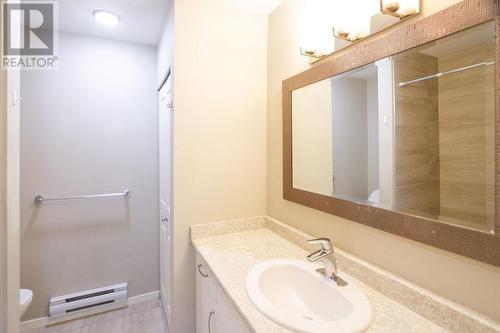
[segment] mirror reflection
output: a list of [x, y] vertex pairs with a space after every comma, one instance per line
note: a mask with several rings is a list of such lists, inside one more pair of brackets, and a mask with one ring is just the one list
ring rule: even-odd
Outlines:
[[292, 154], [293, 188], [377, 206], [488, 232], [494, 229], [495, 206], [495, 34], [493, 21], [462, 32], [293, 91], [292, 98]]

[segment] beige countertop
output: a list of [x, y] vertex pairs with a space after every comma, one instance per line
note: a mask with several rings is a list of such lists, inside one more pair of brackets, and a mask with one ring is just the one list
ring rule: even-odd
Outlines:
[[[272, 259], [284, 258], [304, 260], [308, 252], [303, 248], [296, 245], [305, 234], [297, 234], [296, 231], [272, 219], [263, 217], [204, 225], [192, 226], [192, 242], [197, 252], [206, 263], [218, 282], [243, 318], [252, 330], [259, 333], [291, 332], [279, 326], [259, 312], [252, 304], [247, 296], [245, 288], [245, 278], [250, 269], [255, 265], [260, 262]], [[413, 311], [343, 271], [343, 261], [340, 257], [340, 274], [348, 277], [363, 291], [368, 298], [372, 306], [374, 315], [371, 326], [367, 331], [371, 333], [380, 332], [423, 332], [427, 333], [457, 331], [453, 329], [446, 329], [436, 323]], [[465, 321], [460, 326], [464, 332], [497, 332], [497, 327], [483, 327], [483, 322], [478, 324], [476, 319], [464, 318], [453, 319]], [[442, 322], [448, 325], [447, 319], [443, 318]], [[428, 300], [423, 301], [432, 305]]]

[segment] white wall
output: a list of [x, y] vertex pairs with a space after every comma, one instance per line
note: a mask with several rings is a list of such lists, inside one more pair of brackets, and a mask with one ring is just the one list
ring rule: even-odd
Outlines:
[[378, 82], [377, 78], [374, 78], [366, 80], [367, 102], [367, 170], [368, 174], [367, 177], [367, 194], [368, 196], [375, 190], [379, 188], [379, 134], [378, 111]]
[[378, 116], [379, 142], [379, 178], [380, 198], [379, 202], [382, 206], [390, 208], [393, 204], [394, 198], [394, 122], [393, 124], [394, 112], [393, 67], [391, 59], [385, 59], [376, 62], [378, 83]]
[[[26, 71], [22, 73], [22, 152], [21, 161], [22, 189], [21, 198], [22, 220], [22, 287], [34, 290], [34, 300], [24, 320], [47, 315], [49, 297], [125, 281], [129, 282], [129, 297], [158, 290], [159, 281], [158, 254], [157, 132], [156, 51], [153, 47], [63, 33], [60, 37], [59, 69], [54, 71]], [[118, 192], [131, 189], [131, 199], [118, 198], [53, 202], [35, 206], [32, 199], [39, 193], [49, 196]]]
[[332, 92], [333, 126], [333, 169], [335, 177], [334, 186], [334, 191], [337, 195], [360, 199], [367, 199], [367, 184], [368, 180], [367, 165], [367, 89], [366, 80], [354, 78], [345, 77], [332, 80], [331, 88]]
[[192, 333], [195, 329], [195, 268], [194, 253], [189, 236], [189, 225], [242, 217], [266, 214], [266, 146], [267, 16], [206, 0], [183, 0], [175, 4], [174, 114], [174, 155], [173, 236], [174, 249], [173, 268], [173, 307], [171, 331], [177, 333]]

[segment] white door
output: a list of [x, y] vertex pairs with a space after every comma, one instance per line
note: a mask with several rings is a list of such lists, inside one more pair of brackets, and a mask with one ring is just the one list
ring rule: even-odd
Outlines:
[[159, 225], [160, 235], [160, 290], [161, 298], [167, 320], [167, 325], [170, 326], [171, 320], [171, 221], [171, 193], [172, 183], [171, 179], [172, 165], [172, 110], [173, 112], [171, 75], [159, 91], [159, 211], [160, 221]]

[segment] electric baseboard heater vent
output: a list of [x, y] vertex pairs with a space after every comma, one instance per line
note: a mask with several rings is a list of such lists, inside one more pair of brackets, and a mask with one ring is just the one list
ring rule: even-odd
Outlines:
[[49, 313], [51, 318], [72, 314], [78, 311], [85, 310], [95, 307], [126, 301], [128, 296], [128, 288], [127, 283], [123, 283], [114, 285], [80, 292], [51, 298], [49, 306]]

